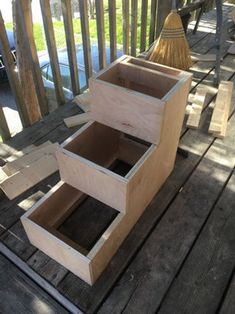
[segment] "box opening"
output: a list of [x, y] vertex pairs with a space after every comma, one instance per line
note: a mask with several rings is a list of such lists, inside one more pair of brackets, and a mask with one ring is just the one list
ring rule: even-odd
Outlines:
[[124, 87], [128, 89], [161, 99], [178, 83], [178, 79], [167, 76], [161, 75], [165, 73], [160, 73], [146, 70], [144, 66], [129, 66], [133, 64], [123, 63], [118, 63], [96, 78], [113, 84], [119, 86]]
[[[64, 147], [65, 149], [98, 165], [109, 169], [115, 173], [117, 173], [121, 176], [125, 177], [132, 168], [145, 153], [151, 145], [150, 143], [141, 140], [109, 127], [96, 122], [95, 122], [87, 128]], [[123, 161], [126, 165], [126, 172], [117, 172], [117, 162]]]

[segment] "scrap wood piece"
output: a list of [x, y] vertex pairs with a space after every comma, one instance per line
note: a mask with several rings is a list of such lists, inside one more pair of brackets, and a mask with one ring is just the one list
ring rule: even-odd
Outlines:
[[64, 122], [68, 128], [70, 128], [81, 125], [82, 124], [89, 122], [91, 119], [90, 115], [88, 114], [90, 113], [81, 113], [83, 114], [78, 114], [64, 119]]
[[192, 104], [191, 109], [189, 113], [188, 119], [186, 125], [188, 128], [197, 129], [199, 126], [200, 119], [202, 111], [210, 101], [211, 99], [211, 97], [207, 89], [205, 88], [197, 88], [197, 90], [194, 96], [191, 100], [192, 100]]
[[[216, 60], [216, 54], [200, 54], [192, 53], [191, 56], [192, 61], [195, 62], [215, 62]], [[222, 58], [221, 59], [222, 61]]]
[[82, 94], [78, 95], [74, 98], [74, 100], [79, 107], [85, 112], [89, 112], [90, 110], [91, 99], [90, 96], [90, 91], [86, 92]]
[[46, 146], [53, 143], [50, 142], [52, 141], [48, 141], [44, 142], [44, 143], [37, 146], [33, 144], [30, 145], [26, 147], [21, 150], [14, 153], [9, 157], [5, 160], [8, 162], [11, 162], [15, 160], [20, 157], [25, 156], [23, 155], [28, 154], [32, 152], [33, 152], [33, 151]]
[[34, 148], [31, 152], [11, 162], [6, 163], [2, 168], [2, 170], [7, 174], [5, 175], [10, 176], [17, 172], [23, 168], [29, 165], [40, 158], [46, 155], [53, 155], [57, 149], [58, 149], [59, 145], [58, 143], [50, 144], [49, 145], [47, 141], [46, 145], [44, 144], [38, 148]]
[[231, 18], [234, 24], [235, 24], [235, 10], [233, 10], [230, 14], [230, 18]]
[[209, 128], [209, 133], [213, 133], [214, 137], [224, 138], [226, 133], [228, 117], [232, 98], [233, 88], [233, 82], [227, 81], [222, 81], [219, 86], [218, 92], [215, 104]]
[[7, 197], [11, 200], [23, 193], [38, 183], [52, 174], [58, 170], [58, 165], [56, 159], [54, 155], [45, 155], [29, 165], [29, 166], [22, 169], [18, 172], [7, 178], [7, 179], [0, 183], [0, 187]]
[[235, 54], [235, 42], [231, 44], [227, 52], [230, 54]]

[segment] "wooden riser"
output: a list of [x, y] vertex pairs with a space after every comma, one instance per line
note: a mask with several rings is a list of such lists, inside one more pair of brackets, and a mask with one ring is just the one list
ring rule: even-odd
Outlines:
[[162, 129], [166, 104], [174, 97], [175, 92], [183, 88], [184, 83], [191, 75], [188, 73], [146, 61], [136, 59], [132, 57], [123, 56], [117, 60], [108, 67], [89, 80], [90, 95], [91, 103], [91, 115], [92, 119], [106, 125], [154, 144], [158, 145], [162, 137]]

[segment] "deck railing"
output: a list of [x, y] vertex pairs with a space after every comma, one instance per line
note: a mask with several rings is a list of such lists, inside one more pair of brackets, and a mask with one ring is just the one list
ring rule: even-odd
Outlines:
[[[121, 48], [125, 54], [130, 54], [134, 56], [143, 51], [154, 41], [159, 34], [164, 21], [171, 8], [172, 0], [123, 0], [118, 2], [122, 10], [122, 43]], [[49, 113], [47, 98], [41, 75], [39, 62], [33, 32], [33, 23], [30, 17], [30, 0], [17, 0], [16, 11], [17, 18], [15, 22], [23, 30], [24, 52], [27, 56], [30, 69], [25, 69], [25, 71], [30, 71], [32, 75], [40, 113], [37, 117], [38, 120]], [[99, 64], [100, 70], [106, 66], [106, 47], [109, 46], [110, 57], [110, 61], [117, 59], [117, 19], [116, 14], [117, 4], [117, 0], [95, 0], [95, 10]], [[23, 126], [26, 127], [33, 123], [31, 117], [31, 112], [30, 108], [26, 106], [23, 90], [30, 87], [22, 85], [21, 81], [12, 56], [7, 38], [5, 27], [1, 12], [0, 13], [0, 48], [5, 66], [9, 82]], [[66, 101], [64, 94], [59, 64], [55, 30], [54, 31], [50, 0], [40, 0], [46, 42], [51, 66], [56, 98], [58, 106], [63, 105]], [[72, 93], [75, 96], [81, 92], [76, 54], [72, 8], [71, 0], [61, 0], [59, 2], [63, 20], [70, 72]], [[89, 29], [88, 0], [77, 0], [79, 5], [82, 42], [86, 77], [87, 84], [89, 78], [92, 74], [92, 62], [90, 36]], [[0, 126], [3, 140], [10, 138], [10, 134], [4, 114], [0, 109]], [[105, 26], [104, 16], [108, 10], [108, 20], [109, 22], [108, 35]], [[110, 38], [109, 43], [105, 38]]]

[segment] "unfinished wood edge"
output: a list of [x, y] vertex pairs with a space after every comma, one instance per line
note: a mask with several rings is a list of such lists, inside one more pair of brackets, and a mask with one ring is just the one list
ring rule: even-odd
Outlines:
[[182, 70], [182, 73], [178, 76], [180, 76], [180, 80], [178, 80], [178, 81], [175, 85], [162, 99], [165, 103], [171, 100], [172, 97], [174, 97], [174, 94], [178, 92], [179, 90], [184, 88], [184, 86], [190, 83], [190, 86], [192, 81], [193, 75], [193, 74], [187, 72], [183, 72]]
[[90, 114], [87, 112], [79, 114], [69, 117], [65, 118], [64, 121], [65, 125], [69, 128], [73, 128], [73, 127], [81, 125], [86, 123], [90, 121], [91, 119]]

